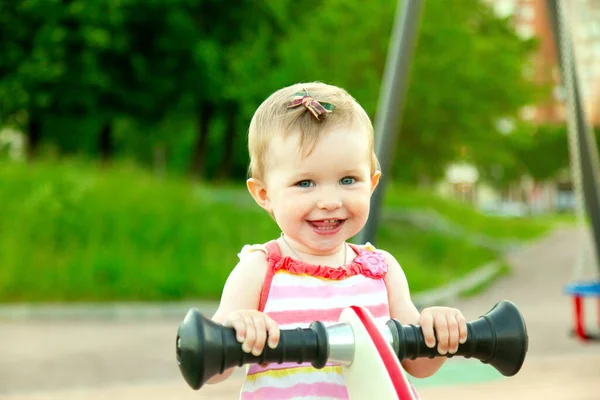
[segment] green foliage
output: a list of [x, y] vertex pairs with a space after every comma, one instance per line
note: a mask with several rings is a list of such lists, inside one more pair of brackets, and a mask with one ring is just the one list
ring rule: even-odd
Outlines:
[[[231, 7], [218, 0], [17, 0], [0, 2], [0, 125], [15, 125], [25, 130], [34, 145], [40, 140], [51, 155], [91, 158], [112, 156], [114, 164], [100, 174], [84, 163], [0, 164], [0, 296], [9, 300], [174, 299], [190, 297], [217, 297], [236, 256], [231, 252], [247, 242], [262, 242], [276, 235], [276, 226], [250, 203], [243, 189], [193, 185], [178, 178], [193, 168], [199, 177], [225, 181], [244, 177], [248, 160], [245, 135], [251, 115], [259, 103], [274, 90], [298, 81], [320, 80], [347, 88], [371, 115], [375, 115], [396, 2], [376, 0], [370, 2], [331, 0], [326, 2], [281, 0], [268, 2], [241, 0]], [[451, 10], [444, 0], [426, 2], [414, 59], [404, 115], [392, 170], [384, 172], [397, 181], [413, 182], [424, 177], [439, 179], [446, 164], [458, 158], [462, 148], [486, 179], [505, 185], [527, 173], [541, 181], [567, 166], [564, 128], [532, 127], [517, 123], [516, 110], [538, 99], [539, 89], [527, 82], [526, 71], [535, 42], [518, 39], [507, 21], [496, 17], [480, 0], [454, 0]], [[464, 240], [385, 221], [380, 234], [381, 244], [399, 257], [418, 290], [430, 287], [496, 256]], [[504, 220], [484, 217], [467, 207], [395, 185], [387, 194], [387, 207], [434, 209], [466, 230], [500, 238], [533, 238], [551, 226], [546, 220]], [[504, 137], [495, 128], [499, 118], [516, 121], [516, 132]], [[158, 174], [139, 171], [122, 160], [153, 168]]]
[[[2, 3], [0, 14], [0, 123], [17, 124], [29, 131], [28, 123], [41, 128], [42, 140], [61, 154], [81, 154], [123, 157], [179, 174], [193, 165], [197, 176], [222, 179], [243, 177], [247, 163], [245, 135], [250, 117], [260, 102], [272, 91], [298, 81], [319, 80], [346, 87], [374, 118], [396, 3], [382, 0], [368, 2], [332, 0], [325, 2], [305, 1], [302, 7], [288, 0], [274, 2], [238, 1], [235, 7], [225, 7], [217, 0], [109, 0], [96, 3], [84, 0], [20, 0]], [[478, 0], [455, 0], [450, 11], [446, 1], [426, 1], [414, 56], [406, 106], [392, 170], [386, 172], [395, 179], [411, 183], [426, 176], [430, 181], [441, 177], [444, 167], [466, 149], [471, 161], [485, 171], [501, 166], [508, 171], [521, 168], [514, 149], [504, 143], [495, 127], [499, 117], [516, 121], [517, 109], [536, 100], [540, 91], [529, 83], [525, 74], [535, 42], [518, 39], [508, 21], [495, 16], [486, 4]], [[99, 145], [103, 128], [114, 151], [110, 154]]]
[[492, 160], [510, 157], [496, 145], [503, 139], [495, 126], [501, 117], [518, 122], [517, 113], [522, 106], [535, 101], [538, 90], [526, 78], [524, 71], [535, 47], [533, 42], [519, 39], [507, 20], [496, 17], [488, 6], [480, 1], [454, 1], [450, 12], [447, 2], [433, 1], [426, 4], [418, 45], [416, 50], [403, 127], [396, 154], [396, 160], [404, 160], [393, 169], [395, 176], [404, 177], [413, 181], [424, 176], [434, 180], [442, 176], [445, 165], [461, 156], [464, 147], [476, 166], [483, 167]]
[[569, 167], [569, 146], [566, 126], [562, 125], [553, 126], [551, 125], [541, 125], [543, 126], [531, 127], [526, 135], [510, 135], [507, 139], [517, 158], [523, 167], [520, 172], [529, 174], [533, 178], [538, 181], [543, 181], [554, 178], [563, 169]]
[[[258, 208], [240, 185], [220, 187], [191, 184], [187, 181], [158, 178], [128, 164], [116, 163], [110, 168], [98, 170], [92, 165], [79, 161], [58, 164], [40, 163], [29, 165], [0, 161], [0, 250], [2, 265], [0, 272], [0, 301], [15, 301], [176, 300], [190, 298], [218, 298], [226, 278], [237, 261], [236, 253], [245, 243], [261, 243], [278, 236], [278, 229], [274, 222]], [[460, 276], [497, 256], [494, 252], [476, 246], [463, 237], [418, 229], [396, 222], [384, 221], [377, 245], [389, 251], [399, 259], [409, 278], [414, 292], [434, 287]], [[524, 229], [533, 221], [501, 221], [466, 212], [457, 205], [426, 194], [393, 189], [387, 201], [393, 207], [433, 207], [475, 230], [488, 223], [503, 236], [536, 237], [543, 229]]]
[[380, 87], [380, 83], [387, 54], [387, 48], [392, 26], [396, 2], [378, 0], [367, 2], [333, 0], [321, 4], [318, 13], [308, 15], [298, 24], [303, 28], [288, 32], [285, 38], [279, 43], [278, 50], [280, 64], [272, 76], [272, 86], [276, 88], [290, 83], [315, 80], [338, 85], [347, 89], [367, 111], [370, 115], [374, 116]]
[[[510, 134], [503, 137], [496, 147], [496, 156], [502, 155], [506, 158], [502, 160], [495, 159], [495, 162], [489, 162], [484, 166], [480, 166], [479, 171], [484, 180], [495, 184], [500, 187], [508, 185], [526, 174], [538, 182], [547, 181], [556, 178], [560, 173], [570, 170], [570, 147], [566, 126], [562, 124], [555, 125], [543, 124], [538, 125], [530, 124], [522, 124], [519, 128]], [[595, 136], [596, 146], [600, 135], [600, 130], [594, 129], [591, 133]], [[600, 146], [595, 150], [600, 153]], [[501, 167], [500, 171], [496, 167]]]
[[44, 86], [49, 86], [63, 75], [65, 70], [62, 51], [59, 45], [66, 33], [59, 28], [58, 23], [59, 16], [55, 7], [60, 1], [31, 1], [2, 2], [0, 10], [0, 52], [3, 56], [0, 61], [0, 120], [4, 120], [9, 116], [22, 109], [47, 107], [56, 95], [50, 90], [43, 90]]
[[[199, 122], [201, 105], [208, 103], [214, 108], [227, 108], [229, 118], [245, 99], [247, 90], [240, 79], [250, 81], [248, 74], [237, 75], [242, 49], [251, 48], [257, 34], [267, 31], [272, 33], [272, 43], [284, 23], [282, 19], [290, 2], [282, 2], [277, 6], [246, 0], [237, 2], [235, 7], [223, 7], [222, 2], [211, 0], [110, 0], [101, 2], [45, 0], [21, 0], [12, 2], [3, 2], [0, 15], [1, 52], [7, 56], [0, 59], [0, 126], [7, 123], [19, 126], [30, 133], [33, 122], [41, 130], [43, 142], [50, 143], [62, 153], [96, 154], [113, 150], [100, 148], [100, 130], [106, 129], [105, 146], [112, 147], [113, 124], [127, 120], [139, 128], [133, 133], [149, 144], [141, 155], [139, 149], [121, 148], [117, 152], [141, 160], [161, 146], [169, 153], [177, 133], [159, 128], [167, 120]], [[52, 129], [66, 121], [69, 130], [78, 131], [81, 135], [66, 134], [67, 141], [60, 130]], [[263, 47], [254, 60], [264, 56], [269, 47]], [[238, 149], [242, 149], [242, 138], [234, 136]]]
[[[536, 100], [541, 90], [527, 80], [524, 72], [536, 43], [519, 39], [507, 20], [498, 18], [485, 3], [477, 0], [462, 0], [453, 2], [451, 9], [445, 1], [426, 1], [410, 74], [411, 79], [391, 173], [394, 179], [405, 182], [415, 182], [424, 177], [434, 180], [441, 178], [447, 164], [460, 156], [461, 149], [465, 147], [472, 156], [472, 162], [484, 166], [491, 160], [502, 160], [510, 162], [511, 152], [498, 153], [504, 148], [497, 146], [503, 140], [495, 125], [500, 118], [517, 119], [517, 112], [523, 106]], [[346, 87], [374, 118], [376, 109], [396, 3], [387, 1], [351, 2], [334, 0], [324, 3], [317, 14], [302, 22], [304, 29], [291, 32], [280, 45], [281, 64], [273, 78], [279, 85], [295, 81], [320, 80]]]

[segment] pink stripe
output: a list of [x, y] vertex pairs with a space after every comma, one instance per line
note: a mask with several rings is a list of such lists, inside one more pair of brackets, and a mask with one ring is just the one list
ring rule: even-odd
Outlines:
[[[268, 312], [266, 313], [280, 325], [289, 324], [301, 324], [310, 323], [315, 321], [328, 322], [338, 322], [341, 312], [347, 307], [340, 307], [338, 308], [320, 310], [304, 310], [284, 311]], [[374, 318], [385, 317], [389, 315], [389, 309], [388, 304], [382, 302], [382, 304], [364, 307], [372, 313]]]
[[377, 279], [363, 279], [353, 285], [345, 286], [332, 285], [328, 283], [321, 286], [305, 285], [298, 284], [296, 285], [282, 285], [272, 284], [269, 294], [269, 300], [280, 299], [304, 298], [343, 296], [345, 295], [352, 296], [359, 294], [364, 294], [379, 293], [385, 285], [383, 280]]
[[[307, 362], [299, 364], [294, 362], [283, 362], [285, 363], [277, 364], [273, 363], [268, 365], [264, 367], [260, 365], [256, 364], [250, 364], [247, 375], [251, 375], [263, 372], [270, 370], [275, 370], [290, 369], [304, 367], [311, 367], [310, 362]], [[334, 366], [339, 365], [332, 363], [327, 363], [326, 366]]]
[[256, 400], [260, 399], [267, 400], [280, 400], [286, 398], [290, 398], [291, 393], [294, 397], [303, 396], [317, 396], [334, 398], [339, 399], [348, 399], [348, 394], [346, 386], [332, 383], [315, 383], [311, 384], [299, 383], [289, 387], [282, 388], [268, 387], [263, 387], [251, 392], [242, 392], [241, 397], [242, 400]]

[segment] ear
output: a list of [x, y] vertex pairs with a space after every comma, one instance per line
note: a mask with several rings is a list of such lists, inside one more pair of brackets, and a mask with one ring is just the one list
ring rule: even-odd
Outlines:
[[371, 194], [373, 193], [379, 182], [379, 180], [381, 176], [381, 171], [377, 170], [376, 170], [374, 174], [372, 175], [371, 180]]
[[266, 188], [263, 182], [259, 180], [254, 178], [247, 179], [247, 187], [249, 192], [254, 199], [258, 205], [270, 213], [271, 209], [270, 202], [268, 197]]

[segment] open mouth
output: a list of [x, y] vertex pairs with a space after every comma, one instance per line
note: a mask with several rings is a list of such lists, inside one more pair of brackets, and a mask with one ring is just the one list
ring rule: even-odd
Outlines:
[[344, 219], [322, 219], [324, 220], [319, 220], [307, 221], [312, 227], [318, 231], [325, 232], [323, 233], [334, 231], [340, 227], [345, 221]]

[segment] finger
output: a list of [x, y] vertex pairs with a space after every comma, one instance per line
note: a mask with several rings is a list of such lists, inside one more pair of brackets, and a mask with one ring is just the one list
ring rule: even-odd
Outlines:
[[248, 315], [244, 316], [244, 321], [246, 329], [246, 336], [242, 346], [243, 351], [247, 353], [251, 352], [253, 347], [256, 340], [256, 331], [252, 317]]
[[466, 320], [462, 313], [459, 312], [456, 317], [457, 323], [458, 321], [459, 331], [459, 344], [463, 344], [467, 341], [468, 335], [467, 321]]
[[279, 342], [280, 336], [280, 330], [277, 323], [269, 317], [267, 316], [265, 320], [266, 322], [267, 329], [268, 335], [268, 346], [272, 349], [276, 348]]
[[436, 340], [433, 327], [433, 317], [428, 313], [422, 313], [420, 319], [420, 323], [423, 334], [425, 341], [426, 346], [429, 348], [435, 348]]
[[434, 317], [434, 322], [435, 334], [437, 338], [438, 348], [437, 352], [441, 355], [445, 355], [448, 350], [448, 342], [449, 338], [447, 321], [445, 315], [441, 314]]
[[246, 335], [246, 326], [243, 317], [238, 314], [230, 318], [225, 321], [223, 325], [227, 327], [233, 327], [236, 333], [236, 338], [239, 343], [243, 343], [245, 339]]
[[252, 348], [252, 355], [259, 356], [263, 351], [267, 336], [266, 325], [264, 316], [260, 315], [256, 315], [252, 317], [255, 329], [256, 337], [254, 344]]
[[446, 316], [446, 318], [448, 329], [448, 353], [453, 354], [457, 353], [459, 342], [459, 329], [457, 320], [455, 315], [451, 314]]

